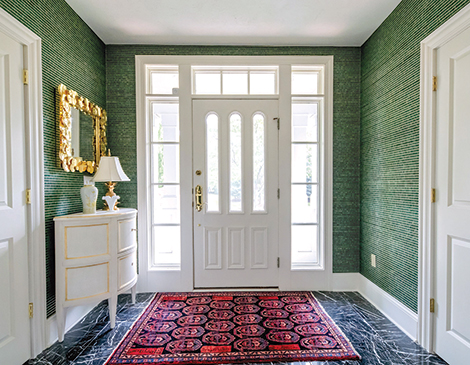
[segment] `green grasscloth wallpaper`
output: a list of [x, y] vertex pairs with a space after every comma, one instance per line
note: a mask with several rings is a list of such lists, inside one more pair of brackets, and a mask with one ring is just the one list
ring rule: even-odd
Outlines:
[[105, 68], [105, 45], [70, 7], [64, 0], [0, 0], [0, 7], [22, 23], [42, 39], [43, 122], [44, 132], [45, 210], [46, 238], [47, 310], [48, 317], [55, 312], [55, 286], [54, 231], [53, 217], [66, 214], [80, 212], [82, 208], [80, 189], [83, 184], [83, 173], [67, 173], [60, 168], [58, 157], [58, 133], [56, 119], [56, 88], [61, 83], [102, 107], [106, 107]]
[[116, 188], [121, 196], [122, 206], [137, 208], [136, 113], [135, 84], [135, 55], [249, 55], [253, 56], [276, 55], [334, 55], [334, 65], [333, 166], [333, 272], [359, 272], [359, 158], [360, 64], [361, 52], [359, 47], [342, 48], [334, 47], [246, 47], [224, 46], [183, 46], [107, 45], [106, 52], [107, 108], [109, 119], [109, 145], [113, 154], [119, 156], [124, 170], [132, 181], [121, 184]]
[[[418, 296], [418, 211], [419, 147], [419, 93], [420, 71], [420, 42], [467, 4], [470, 0], [403, 0], [362, 47], [361, 122], [361, 234], [360, 245], [362, 274], [416, 312]], [[377, 254], [377, 268], [370, 266], [370, 253]]]

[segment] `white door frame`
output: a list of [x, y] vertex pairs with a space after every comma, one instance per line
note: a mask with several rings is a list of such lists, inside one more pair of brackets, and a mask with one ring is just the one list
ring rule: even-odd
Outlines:
[[[330, 290], [333, 286], [332, 260], [333, 176], [333, 74], [334, 56], [203, 56], [135, 55], [136, 89], [137, 154], [138, 200], [139, 215], [138, 224], [139, 261], [143, 267], [139, 272], [138, 291], [156, 290], [161, 291], [190, 291], [194, 289], [193, 276], [193, 236], [192, 231], [182, 238], [182, 258], [180, 270], [159, 271], [159, 280], [149, 280], [149, 237], [150, 217], [148, 211], [150, 177], [147, 170], [150, 151], [147, 140], [149, 135], [146, 114], [146, 65], [179, 65], [180, 79], [191, 79], [191, 65], [219, 66], [226, 65], [248, 66], [253, 65], [280, 65], [279, 85], [283, 85], [283, 90], [291, 90], [291, 65], [321, 65], [325, 66], [324, 83], [324, 94], [325, 99], [324, 112], [324, 122], [325, 138], [323, 142], [325, 155], [323, 172], [324, 204], [322, 208], [324, 224], [324, 261], [321, 270], [291, 270], [291, 265], [280, 263], [280, 290], [305, 283], [309, 285], [308, 290]], [[198, 96], [192, 96], [190, 83], [180, 83], [179, 91], [180, 105], [180, 128], [187, 128], [191, 133], [180, 139], [180, 155], [192, 152], [192, 100]], [[290, 174], [280, 174], [279, 181], [281, 190], [280, 209], [290, 216]], [[285, 123], [291, 119], [291, 92], [277, 95], [279, 101], [280, 119]], [[290, 163], [290, 133], [280, 133], [279, 146], [285, 145], [289, 147], [279, 158], [279, 165]], [[192, 195], [188, 195], [193, 187], [192, 179], [181, 180], [181, 203], [185, 198], [192, 202]], [[279, 227], [279, 241], [290, 242], [289, 231], [290, 221]], [[290, 262], [291, 258], [290, 245], [279, 245], [279, 255]], [[187, 169], [192, 170], [192, 159], [182, 159], [179, 171]], [[182, 213], [181, 222], [192, 222], [193, 210]], [[304, 290], [306, 287], [297, 287], [293, 289]], [[219, 98], [232, 98], [233, 96], [223, 96]], [[304, 280], [307, 274], [310, 280]], [[179, 282], [179, 288], [174, 284]]]
[[28, 218], [27, 227], [28, 231], [29, 279], [29, 292], [30, 302], [34, 303], [34, 316], [31, 320], [31, 357], [37, 356], [46, 346], [45, 336], [46, 320], [46, 292], [45, 227], [44, 204], [44, 166], [43, 129], [42, 88], [41, 39], [26, 27], [2, 9], [0, 9], [0, 30], [25, 46], [25, 67], [29, 73], [29, 82], [25, 89], [25, 113], [26, 149], [25, 153], [26, 159], [26, 182], [31, 191], [31, 203], [28, 207]]
[[418, 332], [417, 341], [426, 349], [432, 352], [434, 348], [434, 317], [430, 312], [430, 299], [434, 297], [435, 276], [434, 263], [435, 242], [434, 229], [434, 210], [431, 200], [431, 190], [435, 185], [434, 177], [435, 171], [435, 157], [434, 153], [436, 145], [435, 136], [435, 114], [436, 100], [432, 85], [436, 70], [436, 50], [441, 47], [463, 31], [470, 27], [470, 4], [469, 4], [421, 42], [420, 103], [420, 125], [419, 208], [419, 273], [418, 296]]

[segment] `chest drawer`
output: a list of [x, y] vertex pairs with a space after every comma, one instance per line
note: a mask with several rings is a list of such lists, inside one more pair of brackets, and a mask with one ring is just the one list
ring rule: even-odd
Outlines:
[[137, 274], [137, 270], [136, 251], [133, 251], [131, 254], [120, 257], [118, 261], [118, 291], [124, 287], [132, 282], [136, 278]]
[[96, 257], [109, 254], [109, 223], [103, 223], [101, 224], [86, 224], [71, 226], [67, 226], [63, 227], [64, 231], [64, 251], [66, 260], [79, 259], [91, 257]]
[[135, 246], [136, 246], [136, 221], [135, 217], [130, 219], [120, 220], [118, 222], [118, 253], [120, 253]]

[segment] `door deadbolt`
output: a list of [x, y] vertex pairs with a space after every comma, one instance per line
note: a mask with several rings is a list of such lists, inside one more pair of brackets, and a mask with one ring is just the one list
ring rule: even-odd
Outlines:
[[201, 170], [196, 170], [195, 174], [198, 176], [200, 176], [202, 174]]

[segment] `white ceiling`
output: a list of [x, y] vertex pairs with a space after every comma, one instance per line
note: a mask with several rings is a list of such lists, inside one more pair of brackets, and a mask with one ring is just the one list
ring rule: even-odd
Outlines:
[[295, 45], [306, 46], [361, 46], [398, 4], [401, 0], [65, 0], [106, 44], [155, 44], [178, 45], [258, 45], [277, 46]]

